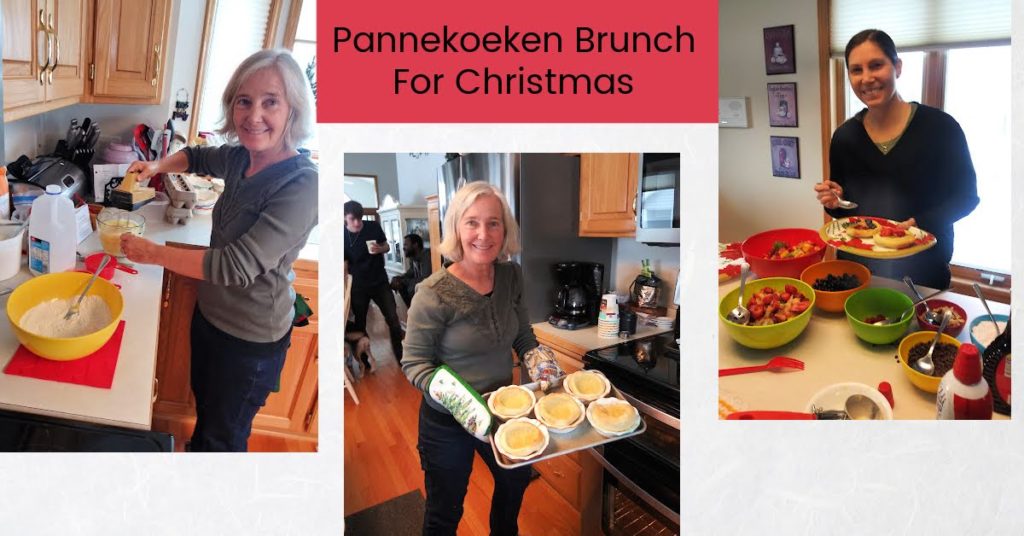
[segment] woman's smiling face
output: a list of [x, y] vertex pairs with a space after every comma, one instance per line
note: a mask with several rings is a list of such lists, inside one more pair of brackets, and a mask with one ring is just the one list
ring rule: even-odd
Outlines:
[[896, 80], [901, 72], [902, 63], [899, 59], [895, 65], [878, 45], [871, 41], [865, 41], [851, 50], [847, 63], [848, 74], [852, 88], [858, 98], [869, 108], [885, 104], [896, 94]]
[[463, 214], [458, 224], [460, 240], [463, 251], [463, 261], [479, 264], [492, 264], [496, 259], [504, 244], [505, 230], [501, 200], [497, 197], [492, 195], [480, 195]]
[[289, 149], [284, 146], [284, 135], [291, 113], [291, 109], [286, 98], [283, 79], [276, 69], [266, 68], [253, 73], [239, 88], [232, 107], [233, 120], [239, 142], [251, 152], [282, 151]]

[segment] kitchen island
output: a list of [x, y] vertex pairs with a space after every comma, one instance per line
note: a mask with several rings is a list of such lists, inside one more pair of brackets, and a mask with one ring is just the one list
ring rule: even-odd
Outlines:
[[[141, 430], [151, 430], [152, 423], [158, 336], [161, 312], [163, 268], [151, 265], [134, 265], [139, 273], [133, 275], [116, 269], [112, 282], [120, 285], [124, 301], [123, 317], [125, 329], [111, 389], [104, 389], [4, 374], [0, 374], [0, 409]], [[204, 246], [209, 244], [211, 215], [196, 215], [184, 225], [171, 225], [163, 219], [165, 206], [150, 204], [137, 211], [146, 218], [144, 237], [159, 243], [174, 242]], [[0, 368], [7, 365], [20, 343], [5, 321], [0, 330]], [[97, 231], [78, 244], [78, 252], [83, 256], [102, 251]], [[0, 286], [12, 288], [32, 277], [24, 265], [22, 271], [16, 277], [0, 282]], [[301, 258], [315, 257], [317, 248], [314, 244], [303, 250]], [[6, 298], [1, 298], [0, 305], [6, 305]]]
[[[930, 420], [936, 417], [935, 395], [918, 389], [908, 379], [896, 357], [899, 341], [886, 345], [874, 345], [864, 342], [855, 335], [844, 313], [828, 313], [815, 308], [808, 327], [793, 341], [781, 347], [767, 350], [754, 350], [736, 343], [719, 323], [719, 369], [763, 364], [775, 356], [788, 356], [805, 362], [803, 371], [759, 372], [719, 378], [719, 399], [737, 410], [774, 410], [804, 412], [811, 398], [823, 388], [836, 383], [857, 382], [876, 388], [883, 380], [891, 385], [895, 404], [893, 414], [895, 419]], [[982, 302], [975, 297], [948, 292], [935, 297], [958, 304], [966, 310], [968, 324], [980, 315], [986, 315]], [[873, 276], [868, 286], [890, 288], [910, 295], [906, 285], [901, 282]], [[1009, 305], [989, 302], [993, 314], [1009, 314]], [[737, 280], [719, 286], [720, 299], [739, 285]], [[956, 337], [962, 342], [970, 342], [969, 325]], [[917, 330], [917, 319], [911, 321], [906, 335]], [[935, 290], [918, 286], [918, 290], [926, 296]], [[993, 419], [1006, 419], [1006, 416], [995, 413]]]

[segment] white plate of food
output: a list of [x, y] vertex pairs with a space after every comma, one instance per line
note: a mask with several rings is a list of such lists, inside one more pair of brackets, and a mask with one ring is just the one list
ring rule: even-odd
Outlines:
[[819, 231], [820, 238], [828, 244], [844, 252], [865, 257], [890, 259], [910, 256], [935, 246], [937, 241], [934, 235], [916, 227], [903, 228], [897, 221], [877, 217], [861, 216], [852, 216], [832, 220], [824, 225]]

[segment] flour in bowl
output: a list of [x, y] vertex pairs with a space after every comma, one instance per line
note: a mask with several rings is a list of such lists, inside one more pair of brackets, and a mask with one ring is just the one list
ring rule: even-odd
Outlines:
[[112, 320], [111, 312], [105, 301], [99, 296], [91, 295], [84, 298], [80, 304], [78, 314], [64, 321], [64, 316], [77, 298], [67, 299], [54, 299], [40, 303], [27, 311], [21, 318], [19, 322], [20, 327], [36, 335], [53, 338], [67, 338], [87, 335], [97, 331], [108, 325]]

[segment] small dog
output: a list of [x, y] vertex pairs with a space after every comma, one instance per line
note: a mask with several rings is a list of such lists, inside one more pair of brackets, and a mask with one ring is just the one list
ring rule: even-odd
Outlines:
[[364, 376], [367, 372], [373, 373], [375, 369], [375, 359], [371, 352], [370, 338], [364, 332], [350, 331], [346, 331], [344, 338], [348, 347], [349, 352], [355, 357], [360, 369], [360, 376]]

